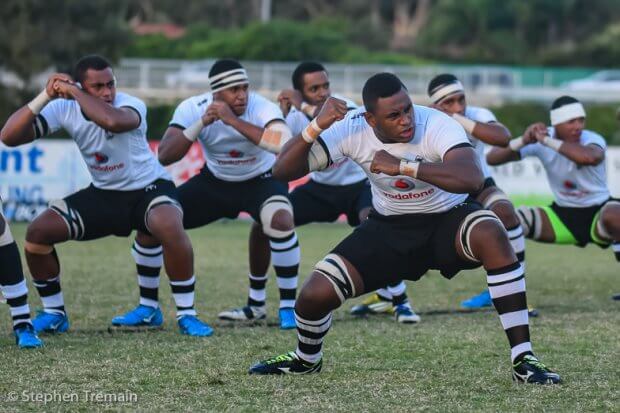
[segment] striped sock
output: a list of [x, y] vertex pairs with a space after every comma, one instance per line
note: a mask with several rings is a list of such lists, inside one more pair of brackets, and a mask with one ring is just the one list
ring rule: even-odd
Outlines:
[[298, 345], [296, 351], [297, 356], [301, 359], [309, 363], [317, 363], [322, 357], [322, 350], [323, 340], [331, 325], [332, 319], [332, 313], [330, 312], [324, 317], [318, 320], [309, 320], [302, 318], [295, 310], [295, 314], [298, 336]]
[[136, 264], [138, 283], [140, 291], [140, 296], [139, 303], [142, 305], [155, 308], [159, 308], [158, 297], [158, 292], [160, 281], [160, 271], [163, 264], [163, 250], [161, 246], [153, 247], [145, 247], [141, 245], [135, 240], [133, 244], [131, 252]]
[[388, 285], [388, 290], [392, 297], [391, 300], [394, 307], [408, 302], [408, 297], [406, 291], [406, 284], [402, 281], [395, 285]]
[[620, 242], [616, 241], [612, 243], [612, 249], [615, 255], [616, 259], [616, 260], [620, 262]]
[[525, 238], [522, 226], [519, 224], [512, 228], [506, 228], [510, 241], [517, 258], [524, 268], [525, 270]]
[[192, 276], [189, 280], [179, 281], [170, 281], [171, 288], [174, 300], [175, 300], [177, 311], [177, 319], [187, 315], [196, 316], [196, 311], [194, 307], [195, 276]]
[[264, 307], [266, 299], [266, 291], [267, 275], [257, 276], [250, 274], [248, 275], [249, 281], [249, 292], [248, 296], [247, 305], [251, 307]]
[[33, 283], [39, 293], [45, 312], [65, 315], [64, 301], [60, 283], [60, 275], [59, 275], [51, 279], [45, 280], [33, 280]]
[[298, 241], [295, 231], [292, 234], [284, 238], [270, 238], [271, 255], [272, 261], [276, 274], [278, 287], [280, 294], [280, 308], [293, 308], [295, 305], [295, 301], [298, 278], [298, 274], [300, 259], [300, 250]]
[[24, 276], [18, 249], [14, 241], [6, 245], [0, 246], [0, 288], [5, 299], [10, 308], [13, 324], [13, 328], [17, 329], [26, 325], [31, 325], [30, 310], [27, 300], [28, 289]]
[[530, 340], [529, 323], [526, 295], [525, 276], [523, 268], [518, 262], [512, 264], [498, 269], [487, 271], [487, 281], [491, 297], [509, 341], [511, 349], [511, 358], [513, 362], [522, 356], [528, 354], [532, 354], [532, 348]]

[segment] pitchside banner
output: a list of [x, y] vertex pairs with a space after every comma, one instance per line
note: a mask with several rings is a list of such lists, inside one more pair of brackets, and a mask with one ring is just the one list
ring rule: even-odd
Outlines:
[[[44, 209], [48, 201], [61, 198], [87, 186], [90, 182], [90, 175], [75, 144], [69, 140], [44, 139], [28, 145], [12, 148], [0, 144], [0, 192], [4, 205], [4, 213], [10, 221], [29, 221]], [[504, 165], [493, 169], [494, 177], [499, 186], [511, 195], [536, 195], [551, 196], [542, 165], [535, 159], [529, 158], [523, 161]], [[194, 144], [187, 155], [181, 160], [168, 168], [177, 185], [187, 180], [192, 176], [198, 173], [204, 162], [201, 149], [198, 144]], [[609, 148], [607, 155], [608, 180], [612, 194], [620, 198], [620, 148]], [[304, 179], [291, 183], [291, 188], [305, 181]], [[158, 143], [151, 142], [151, 148], [156, 152]]]

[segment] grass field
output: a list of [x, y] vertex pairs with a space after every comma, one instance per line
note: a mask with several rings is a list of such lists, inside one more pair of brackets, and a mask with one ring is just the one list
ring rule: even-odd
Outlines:
[[[254, 361], [295, 348], [296, 332], [277, 329], [277, 292], [274, 278], [269, 281], [269, 316], [266, 325], [250, 327], [224, 327], [215, 320], [217, 312], [244, 303], [247, 287], [247, 222], [224, 222], [190, 232], [196, 253], [197, 307], [202, 317], [216, 327], [216, 334], [208, 340], [179, 336], [174, 319], [174, 307], [169, 288], [164, 282], [161, 295], [166, 319], [163, 331], [135, 333], [107, 332], [111, 317], [132, 307], [138, 299], [129, 239], [110, 238], [94, 242], [65, 244], [58, 247], [66, 305], [72, 324], [69, 334], [45, 337], [46, 346], [43, 350], [20, 351], [14, 346], [7, 306], [2, 305], [0, 341], [0, 411], [33, 410], [89, 411], [93, 409], [179, 411], [415, 411], [620, 411], [620, 304], [609, 299], [612, 292], [620, 292], [619, 267], [610, 251], [592, 247], [583, 249], [528, 243], [528, 289], [530, 302], [540, 309], [541, 316], [532, 320], [533, 347], [543, 361], [563, 375], [564, 385], [553, 387], [519, 386], [511, 382], [509, 349], [498, 319], [493, 312], [456, 313], [459, 301], [484, 288], [484, 276], [482, 271], [464, 272], [449, 283], [433, 272], [408, 289], [423, 320], [418, 326], [400, 326], [387, 316], [357, 320], [346, 313], [353, 300], [334, 315], [335, 322], [326, 341], [323, 373], [304, 377], [249, 377], [246, 370]], [[306, 226], [298, 230], [302, 249], [302, 281], [314, 263], [350, 230], [347, 226], [326, 224]], [[88, 400], [87, 391], [102, 398], [104, 394], [135, 394], [137, 400], [125, 403]], [[23, 401], [34, 396], [75, 397], [73, 401]], [[12, 225], [17, 240], [23, 240], [25, 225]], [[39, 308], [39, 299], [31, 288], [31, 307]]]

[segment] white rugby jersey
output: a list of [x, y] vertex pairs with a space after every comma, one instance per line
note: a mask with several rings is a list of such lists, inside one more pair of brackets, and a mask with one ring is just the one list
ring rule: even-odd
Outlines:
[[149, 147], [146, 136], [147, 127], [146, 118], [146, 106], [140, 99], [118, 91], [112, 106], [117, 108], [128, 107], [136, 111], [140, 117], [140, 123], [138, 128], [123, 133], [114, 133], [107, 131], [86, 117], [76, 100], [55, 99], [46, 105], [38, 116], [36, 136], [43, 136], [61, 129], [66, 130], [77, 144], [90, 173], [94, 186], [101, 189], [126, 191], [142, 189], [154, 181], [161, 178], [172, 180], [170, 175], [159, 162]]
[[441, 162], [446, 152], [456, 146], [470, 143], [461, 125], [445, 114], [432, 108], [414, 105], [414, 134], [410, 142], [385, 144], [376, 137], [373, 130], [367, 123], [363, 115], [365, 108], [360, 108], [349, 112], [345, 118], [321, 133], [320, 141], [314, 145], [324, 145], [331, 159], [336, 160], [344, 156], [348, 157], [362, 167], [371, 182], [373, 206], [381, 215], [395, 215], [419, 213], [434, 213], [443, 212], [463, 202], [469, 195], [451, 193], [426, 182], [406, 176], [392, 176], [370, 173], [370, 166], [376, 152], [384, 150], [397, 157], [412, 160], [421, 159], [432, 162]]
[[[467, 106], [465, 112], [464, 116], [474, 121], [481, 123], [486, 123], [497, 122], [497, 119], [491, 111], [485, 108], [472, 106]], [[486, 158], [485, 149], [486, 143], [469, 134], [467, 134], [471, 142], [478, 157], [479, 162], [485, 178], [491, 177], [491, 169], [487, 163]]]
[[[201, 131], [198, 138], [202, 146], [208, 168], [216, 177], [222, 180], [235, 182], [244, 181], [260, 175], [270, 170], [275, 162], [275, 155], [256, 145], [235, 129], [218, 120], [200, 130]], [[257, 126], [263, 128], [270, 122], [274, 120], [284, 121], [283, 114], [277, 105], [258, 94], [250, 92], [246, 111], [238, 118]], [[181, 102], [175, 111], [170, 125], [185, 129], [198, 120], [213, 101], [212, 93], [208, 92], [203, 94], [191, 97]]]
[[[335, 186], [342, 186], [357, 183], [366, 179], [366, 174], [357, 164], [346, 157], [335, 161], [326, 169], [322, 171], [315, 171], [310, 174], [310, 179], [320, 184]], [[293, 107], [286, 118], [286, 122], [291, 130], [293, 136], [299, 135], [302, 131], [311, 121], [306, 114]], [[343, 98], [337, 95], [333, 95], [333, 97], [346, 101], [348, 110], [353, 110], [358, 107], [353, 101]]]
[[[520, 150], [521, 158], [532, 156], [539, 158], [543, 165], [556, 202], [559, 206], [568, 207], [587, 207], [603, 203], [611, 196], [607, 185], [605, 160], [594, 166], [580, 166], [571, 160], [550, 148], [538, 143], [527, 145]], [[603, 137], [596, 133], [588, 130], [583, 130], [580, 139], [580, 145], [594, 144], [606, 150], [606, 143]], [[551, 138], [555, 137], [555, 128], [549, 126], [548, 133]]]

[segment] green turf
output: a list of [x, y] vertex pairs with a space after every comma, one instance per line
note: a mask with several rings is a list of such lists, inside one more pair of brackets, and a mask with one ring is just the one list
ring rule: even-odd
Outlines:
[[[612, 292], [620, 292], [618, 265], [609, 250], [528, 244], [528, 282], [530, 301], [540, 309], [542, 315], [531, 323], [534, 348], [544, 362], [561, 373], [566, 383], [557, 387], [522, 386], [511, 383], [508, 345], [498, 319], [493, 312], [455, 313], [459, 301], [484, 288], [484, 275], [480, 270], [462, 274], [448, 283], [434, 272], [408, 289], [423, 319], [419, 326], [400, 326], [387, 316], [356, 320], [346, 314], [351, 302], [335, 314], [333, 327], [326, 340], [323, 373], [304, 377], [248, 377], [247, 368], [255, 361], [295, 348], [295, 331], [282, 332], [272, 324], [277, 322], [277, 292], [273, 278], [269, 281], [269, 326], [217, 328], [216, 313], [245, 302], [247, 265], [246, 260], [248, 222], [218, 223], [190, 233], [195, 247], [197, 275], [197, 308], [205, 319], [216, 326], [216, 335], [204, 340], [178, 335], [169, 287], [164, 282], [161, 295], [166, 318], [164, 331], [141, 333], [108, 333], [109, 319], [133, 306], [137, 299], [133, 261], [129, 254], [130, 240], [114, 238], [59, 246], [65, 300], [72, 324], [69, 334], [47, 337], [44, 350], [18, 351], [14, 345], [7, 308], [2, 306], [0, 342], [0, 411], [31, 410], [91, 410], [95, 409], [179, 411], [414, 411], [618, 411], [620, 404], [620, 303], [609, 300]], [[298, 231], [303, 254], [302, 274], [307, 275], [312, 265], [349, 231], [347, 226], [326, 224], [303, 227]], [[85, 401], [85, 391], [96, 394], [133, 392], [138, 402], [112, 403]], [[7, 402], [11, 392], [21, 400], [35, 393], [78, 398], [78, 402]], [[26, 227], [14, 224], [13, 231], [20, 244]], [[40, 306], [35, 292], [31, 292], [33, 308]]]

